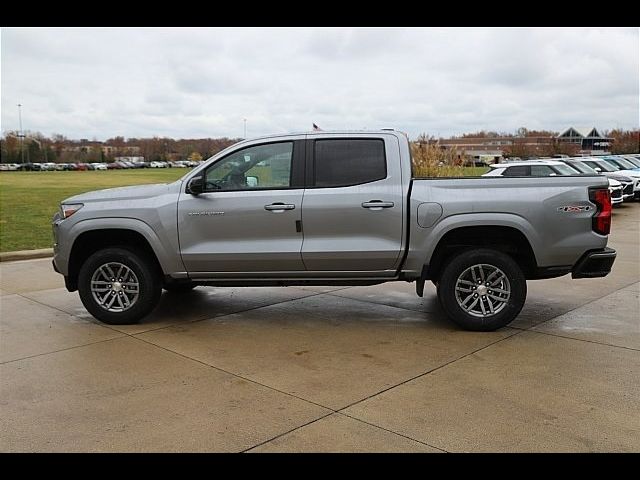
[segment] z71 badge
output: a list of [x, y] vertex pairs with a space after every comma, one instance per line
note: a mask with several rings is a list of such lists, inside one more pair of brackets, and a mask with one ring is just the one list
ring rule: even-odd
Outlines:
[[558, 206], [557, 211], [561, 212], [572, 213], [586, 212], [591, 210], [592, 208], [591, 206], [587, 205], [585, 206], [565, 206], [559, 207]]

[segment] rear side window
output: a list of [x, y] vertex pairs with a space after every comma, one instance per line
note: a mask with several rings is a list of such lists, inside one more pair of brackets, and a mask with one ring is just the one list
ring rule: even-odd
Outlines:
[[315, 187], [335, 187], [355, 185], [386, 179], [386, 164], [384, 144], [383, 139], [328, 139], [315, 141], [314, 151], [315, 167]]
[[550, 176], [554, 174], [555, 174], [554, 170], [549, 167], [550, 166], [542, 165], [532, 165], [531, 168], [531, 176]]
[[529, 166], [512, 166], [514, 167], [507, 167], [504, 173], [503, 176], [529, 176], [530, 173]]

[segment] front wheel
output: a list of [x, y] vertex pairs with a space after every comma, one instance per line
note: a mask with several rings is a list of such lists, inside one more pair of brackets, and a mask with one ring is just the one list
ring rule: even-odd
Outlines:
[[78, 288], [81, 300], [86, 309], [96, 318], [108, 324], [119, 325], [136, 323], [154, 309], [158, 303], [161, 292], [161, 280], [151, 260], [141, 253], [123, 248], [106, 248], [93, 254], [85, 261], [80, 270], [78, 280]]
[[492, 331], [507, 325], [515, 319], [520, 312], [525, 302], [527, 290], [525, 277], [519, 266], [510, 256], [492, 249], [479, 249], [466, 251], [455, 257], [446, 265], [440, 278], [438, 289], [438, 295], [441, 305], [451, 320], [464, 329], [475, 331]]

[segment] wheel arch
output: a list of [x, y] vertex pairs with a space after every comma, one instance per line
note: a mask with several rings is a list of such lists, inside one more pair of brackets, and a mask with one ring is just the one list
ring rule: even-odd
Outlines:
[[488, 225], [462, 226], [448, 230], [440, 238], [423, 270], [424, 279], [438, 280], [443, 268], [451, 258], [459, 252], [475, 248], [491, 248], [507, 254], [513, 258], [522, 270], [526, 278], [534, 278], [536, 274], [537, 264], [535, 253], [526, 235], [519, 229], [511, 225]]
[[93, 228], [86, 228], [75, 236], [69, 255], [68, 270], [66, 277], [67, 290], [72, 291], [77, 290], [78, 274], [83, 263], [94, 253], [105, 248], [118, 247], [139, 252], [152, 262], [153, 267], [161, 275], [168, 271], [162, 261], [164, 255], [158, 255], [159, 243], [154, 243], [154, 237], [150, 237], [136, 228], [117, 228], [105, 226], [97, 226]]

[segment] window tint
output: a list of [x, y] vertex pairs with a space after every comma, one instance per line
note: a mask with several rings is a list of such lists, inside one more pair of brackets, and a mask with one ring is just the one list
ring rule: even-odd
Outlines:
[[532, 165], [531, 168], [531, 176], [549, 176], [556, 173], [548, 166], [544, 165]]
[[384, 151], [384, 142], [380, 139], [329, 139], [315, 141], [314, 153], [315, 163], [315, 186], [320, 187], [330, 187], [356, 185], [386, 178], [386, 163]]
[[515, 166], [511, 167], [508, 167], [505, 171], [503, 175], [506, 176], [528, 176], [529, 174], [529, 166]]
[[245, 190], [271, 188], [288, 188], [290, 185], [291, 167], [293, 148], [293, 142], [284, 142], [248, 147], [231, 154], [216, 163], [207, 170], [206, 177], [205, 191], [214, 191]]

